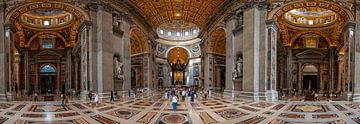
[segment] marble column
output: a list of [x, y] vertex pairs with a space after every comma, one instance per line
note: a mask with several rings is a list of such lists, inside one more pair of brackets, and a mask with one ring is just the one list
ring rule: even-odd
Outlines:
[[[360, 100], [360, 3], [358, 0], [356, 3], [356, 18], [355, 25], [356, 23], [355, 30], [356, 31], [351, 31], [351, 28], [349, 32], [350, 36], [349, 40], [352, 40], [349, 42], [353, 42], [353, 60], [352, 58], [353, 64], [352, 68], [353, 70], [353, 84], [354, 82], [353, 89], [354, 87], [353, 94], [353, 100], [359, 102]], [[353, 36], [354, 35], [356, 36]]]
[[273, 20], [267, 20], [266, 23], [266, 29], [265, 36], [266, 38], [264, 43], [265, 47], [265, 51], [263, 51], [263, 53], [265, 56], [265, 81], [267, 84], [266, 89], [265, 87], [266, 95], [266, 100], [272, 101], [276, 101], [278, 99], [278, 95], [276, 90], [277, 82], [278, 84], [277, 76], [278, 72], [277, 74], [278, 69], [277, 66], [279, 64], [277, 60], [277, 49], [278, 29], [278, 24]]
[[291, 47], [287, 47], [286, 50], [287, 50], [286, 54], [287, 52], [286, 59], [286, 78], [287, 84], [286, 82], [287, 86], [286, 84], [288, 90], [291, 91], [293, 88], [293, 84], [292, 80], [293, 82], [292, 75], [293, 75], [292, 72], [293, 69], [292, 64], [292, 49]]
[[23, 54], [23, 74], [22, 72], [24, 79], [23, 77], [23, 81], [22, 83], [24, 86], [24, 92], [26, 93], [30, 90], [29, 85], [30, 85], [29, 78], [29, 54], [27, 49], [24, 49], [23, 52], [24, 56]]
[[338, 73], [337, 84], [337, 91], [343, 91], [343, 86], [342, 88], [343, 84], [342, 86], [343, 80], [342, 81], [343, 77], [342, 75], [343, 73], [343, 55], [339, 54], [338, 56], [339, 56], [337, 61], [338, 65], [338, 71], [337, 75]]
[[96, 67], [97, 67], [96, 71], [97, 81], [91, 83], [94, 91], [98, 93], [101, 99], [105, 98], [109, 98], [110, 92], [113, 88], [114, 84], [113, 71], [113, 43], [112, 39], [113, 35], [113, 30], [112, 13], [110, 13], [108, 9], [104, 6], [99, 6], [99, 8], [96, 15], [97, 16], [96, 27], [97, 33], [96, 38], [97, 52]]
[[298, 83], [297, 81], [298, 86], [298, 90], [301, 91], [302, 91], [303, 88], [304, 90], [303, 85], [303, 76], [302, 71], [303, 63], [299, 62], [301, 63], [298, 63], [298, 67], [299, 65], [298, 70]]
[[[247, 72], [242, 76], [244, 77], [243, 82], [243, 91], [241, 91], [240, 97], [253, 100], [274, 100], [278, 98], [272, 98], [273, 95], [269, 92], [269, 98], [266, 91], [267, 87], [266, 84], [270, 83], [269, 91], [271, 89], [271, 81], [265, 79], [271, 79], [275, 82], [274, 76], [270, 76], [270, 78], [267, 78], [266, 70], [268, 69], [267, 67], [271, 68], [271, 66], [266, 65], [266, 60], [272, 62], [271, 59], [265, 57], [269, 49], [266, 36], [266, 31], [267, 33], [265, 21], [266, 15], [266, 9], [257, 6], [248, 9], [244, 13], [244, 20], [243, 35], [247, 37], [243, 37], [243, 47], [247, 49], [243, 51], [243, 58], [244, 68]], [[274, 75], [276, 79], [276, 74], [274, 74]], [[272, 43], [269, 41], [270, 45]]]
[[[90, 53], [89, 50], [89, 42], [93, 42], [90, 39], [89, 35], [90, 23], [86, 21], [82, 21], [78, 29], [79, 35], [79, 39], [78, 39], [81, 45], [80, 58], [80, 83], [79, 81], [81, 87], [79, 88], [81, 91], [81, 99], [84, 100], [87, 98], [88, 91], [91, 90], [88, 85], [90, 85], [89, 80], [89, 60], [91, 60], [89, 57], [88, 53]], [[95, 76], [94, 74], [93, 76]]]
[[[0, 100], [6, 100], [6, 82], [8, 82], [8, 78], [7, 75], [8, 73], [6, 69], [4, 68], [8, 67], [7, 64], [6, 60], [7, 53], [6, 49], [7, 49], [5, 40], [6, 32], [4, 27], [4, 23], [0, 23], [0, 27], [3, 27], [1, 28], [0, 29], [0, 34], [3, 34], [1, 35], [0, 36], [0, 70]], [[0, 13], [4, 13], [4, 5], [2, 2], [0, 5]], [[4, 14], [0, 14], [0, 21], [3, 22], [4, 22]]]
[[[211, 67], [213, 62], [212, 59], [213, 61], [213, 55], [211, 53], [207, 53], [205, 56], [205, 61], [204, 59], [205, 67], [205, 76], [204, 74], [205, 79], [203, 83], [204, 83], [204, 86], [201, 86], [205, 89], [208, 89], [209, 85], [213, 83], [209, 81], [213, 81], [214, 80], [212, 76], [213, 76], [213, 67]], [[228, 85], [227, 83], [226, 85]]]
[[329, 71], [328, 69], [329, 75], [329, 79], [331, 80], [328, 80], [328, 82], [330, 85], [330, 87], [327, 87], [331, 90], [329, 91], [336, 90], [334, 89], [335, 85], [335, 74], [334, 74], [336, 69], [334, 68], [336, 68], [335, 63], [335, 49], [337, 48], [331, 47], [329, 51], [330, 52], [330, 56]]
[[[233, 75], [235, 64], [236, 63], [234, 63], [236, 59], [234, 51], [235, 51], [234, 47], [236, 40], [235, 42], [233, 31], [236, 27], [237, 19], [235, 18], [235, 14], [229, 14], [228, 17], [230, 19], [226, 20], [225, 19], [226, 27], [226, 67], [226, 74], [225, 79], [226, 77], [225, 83], [225, 87], [224, 94], [231, 95], [233, 98], [234, 96], [234, 90]], [[208, 57], [205, 57], [205, 61], [204, 61], [207, 65], [209, 62]], [[209, 68], [208, 67], [207, 68], [205, 64], [205, 69]], [[207, 82], [207, 79], [205, 79], [205, 82]], [[207, 77], [206, 74], [205, 72], [205, 77]], [[204, 71], [207, 72], [207, 71], [208, 70]]]
[[13, 41], [15, 35], [16, 29], [14, 25], [12, 24], [6, 24], [5, 27], [5, 37], [4, 41], [5, 43], [5, 48], [4, 52], [6, 53], [6, 63], [5, 61], [6, 68], [3, 68], [3, 70], [6, 70], [6, 83], [5, 87], [6, 95], [6, 99], [11, 101], [12, 99], [13, 101], [14, 90], [13, 92], [14, 85], [14, 81], [12, 77], [14, 72], [13, 60], [14, 54], [12, 50], [14, 46], [15, 41]]
[[75, 91], [78, 91], [79, 89], [78, 85], [79, 83], [79, 77], [78, 79], [79, 75], [79, 60], [80, 62], [79, 58], [76, 57], [74, 61], [74, 74], [75, 72], [74, 77], [74, 81], [73, 79], [74, 83], [72, 84], [74, 84], [73, 89], [74, 87]]
[[72, 72], [74, 69], [72, 65], [72, 57], [71, 48], [67, 48], [66, 63], [66, 80], [65, 84], [66, 90], [70, 91], [68, 90], [72, 89]]
[[[343, 95], [350, 101], [352, 96], [354, 101], [360, 101], [360, 88], [359, 86], [360, 82], [355, 82], [354, 77], [358, 77], [354, 75], [354, 72], [358, 69], [360, 69], [359, 66], [355, 66], [354, 63], [357, 60], [354, 60], [354, 56], [356, 55], [354, 48], [355, 48], [355, 38], [354, 40], [356, 22], [347, 22], [345, 26], [343, 31], [345, 36], [344, 40], [344, 47], [345, 51], [344, 55], [345, 71], [345, 84], [347, 84], [347, 91], [345, 91]], [[352, 85], [355, 83], [356, 83], [356, 86]], [[356, 90], [356, 94], [354, 91], [354, 90]]]
[[[56, 65], [56, 71], [57, 69], [56, 74], [56, 82], [55, 93], [58, 94], [62, 93], [61, 86], [61, 82], [62, 84], [61, 79], [61, 72], [60, 74], [61, 70], [61, 65], [62, 64], [58, 63]], [[38, 85], [39, 83], [40, 85], [40, 81], [38, 77]], [[39, 77], [41, 76], [37, 76]]]

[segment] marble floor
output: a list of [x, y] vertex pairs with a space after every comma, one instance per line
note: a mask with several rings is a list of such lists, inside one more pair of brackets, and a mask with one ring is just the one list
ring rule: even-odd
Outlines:
[[95, 104], [89, 101], [71, 100], [69, 104], [64, 108], [60, 106], [60, 102], [32, 102], [28, 101], [22, 102], [18, 101], [14, 102], [4, 102], [0, 103], [0, 123], [9, 124], [45, 124], [49, 123], [54, 124], [120, 124], [135, 124], [139, 123], [148, 124], [164, 124], [168, 123], [177, 124], [212, 124], [216, 123], [225, 124], [302, 124], [349, 124], [360, 123], [360, 103], [340, 101], [303, 102], [299, 101], [257, 102], [240, 99], [233, 99], [217, 94], [213, 94], [210, 98], [206, 100], [199, 98], [192, 103], [188, 99], [183, 102], [179, 102], [178, 108], [176, 112], [172, 112], [171, 104], [169, 100], [162, 99], [163, 93], [150, 93], [154, 95], [142, 95], [135, 98], [128, 98], [118, 99], [114, 102], [103, 101], [99, 104]]

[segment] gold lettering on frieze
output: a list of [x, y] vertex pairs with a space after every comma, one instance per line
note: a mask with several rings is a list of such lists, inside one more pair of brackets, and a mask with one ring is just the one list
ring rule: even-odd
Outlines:
[[54, 4], [54, 8], [60, 9], [64, 8], [63, 5], [59, 4]]
[[30, 4], [29, 9], [36, 9], [40, 7], [36, 4], [35, 5], [31, 5]]
[[21, 8], [20, 8], [19, 12], [22, 13], [26, 12], [27, 10], [28, 12], [28, 8], [27, 7], [23, 7]]
[[340, 10], [340, 8], [336, 6], [332, 5], [331, 5], [330, 9], [334, 11], [335, 12], [341, 11]]
[[319, 7], [327, 9], [327, 7], [328, 9], [330, 5], [328, 4], [323, 3], [319, 3]]
[[306, 2], [306, 6], [310, 7], [314, 7], [317, 6], [317, 2]]
[[305, 3], [296, 3], [292, 6], [294, 6], [294, 8], [298, 8], [306, 6], [303, 4]]
[[52, 4], [46, 3], [44, 3], [40, 5], [42, 6], [40, 7], [45, 8], [52, 8]]
[[67, 6], [65, 9], [65, 10], [69, 12], [74, 13], [75, 9]]
[[289, 10], [293, 9], [293, 6], [289, 5], [287, 6], [286, 6], [281, 10], [287, 11], [291, 11]]

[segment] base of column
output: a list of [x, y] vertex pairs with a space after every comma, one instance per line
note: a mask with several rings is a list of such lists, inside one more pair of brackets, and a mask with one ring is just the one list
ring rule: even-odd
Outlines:
[[346, 100], [349, 101], [353, 100], [353, 94], [352, 93], [344, 92], [346, 93], [342, 93], [342, 97]]
[[88, 99], [88, 95], [89, 91], [81, 91], [80, 94], [80, 100], [87, 100]]
[[360, 102], [360, 94], [353, 94], [352, 101], [355, 102]]
[[[129, 97], [129, 92], [128, 94], [129, 91], [127, 90], [125, 91], [116, 91], [118, 95], [118, 97]], [[130, 90], [130, 97], [132, 94], [132, 93]]]
[[111, 93], [109, 92], [105, 92], [103, 93], [98, 93], [99, 97], [100, 100], [104, 100], [109, 99], [110, 101]]
[[238, 96], [241, 98], [250, 100], [259, 101], [261, 100], [266, 101], [277, 101], [278, 99], [278, 95], [277, 91], [273, 91], [259, 92], [251, 92], [241, 91], [241, 92]]
[[241, 92], [242, 91], [230, 90], [224, 90], [223, 95], [227, 96], [234, 97], [238, 96]]
[[6, 99], [7, 101], [11, 101], [15, 100], [15, 96], [16, 94], [11, 92], [7, 92], [6, 95]]
[[0, 94], [0, 101], [7, 101], [6, 94]]
[[274, 90], [270, 91], [267, 91], [266, 94], [266, 101], [278, 101], [278, 92]]
[[240, 91], [242, 92], [238, 95], [239, 97], [244, 99], [257, 101], [262, 100], [266, 100], [266, 93], [264, 92], [252, 92]]

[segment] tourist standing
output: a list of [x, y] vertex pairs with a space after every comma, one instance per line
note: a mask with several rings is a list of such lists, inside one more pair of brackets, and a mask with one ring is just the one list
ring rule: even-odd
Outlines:
[[36, 91], [34, 94], [34, 101], [38, 101], [38, 95]]
[[114, 99], [114, 95], [112, 90], [110, 94], [111, 96], [111, 100], [109, 101], [116, 101]]
[[131, 91], [129, 89], [128, 91], [128, 95], [130, 98], [131, 94]]
[[64, 94], [61, 94], [61, 105], [64, 109], [65, 107], [65, 98]]
[[173, 111], [176, 112], [177, 107], [177, 103], [178, 99], [176, 95], [175, 94], [172, 98]]
[[90, 100], [91, 101], [92, 101], [92, 97], [93, 95], [91, 90], [88, 95], [88, 96]]

